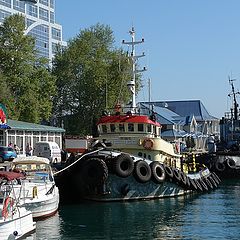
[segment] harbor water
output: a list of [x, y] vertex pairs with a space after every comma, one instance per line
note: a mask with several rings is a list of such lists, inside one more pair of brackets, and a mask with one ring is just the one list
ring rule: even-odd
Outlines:
[[128, 239], [134, 240], [141, 239], [184, 239], [188, 240], [192, 239], [196, 240], [209, 239], [228, 239], [235, 240], [240, 239], [240, 180], [224, 180], [219, 187], [210, 193], [198, 194], [189, 196], [147, 201], [133, 202], [100, 203], [94, 202], [83, 202], [77, 205], [61, 205], [58, 213], [54, 216], [46, 220], [37, 222], [37, 228], [35, 233], [26, 239], [49, 240], [53, 240], [57, 239], [66, 240], [72, 239], [75, 240], [79, 239], [84, 240], [95, 239], [109, 239], [113, 240]]

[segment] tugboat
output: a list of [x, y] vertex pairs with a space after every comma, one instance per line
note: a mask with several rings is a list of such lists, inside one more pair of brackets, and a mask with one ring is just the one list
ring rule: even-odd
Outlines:
[[218, 186], [220, 180], [216, 174], [212, 174], [207, 167], [194, 164], [194, 159], [184, 159], [177, 150], [176, 146], [166, 141], [161, 138], [161, 125], [157, 121], [153, 111], [148, 115], [144, 115], [136, 105], [135, 96], [135, 75], [138, 70], [136, 68], [137, 59], [145, 54], [139, 56], [135, 55], [135, 45], [145, 41], [135, 41], [135, 32], [133, 27], [130, 32], [131, 38], [130, 42], [123, 41], [123, 44], [127, 44], [131, 46], [130, 60], [132, 64], [131, 80], [128, 84], [132, 97], [130, 105], [125, 108], [120, 105], [115, 106], [115, 111], [112, 113], [105, 112], [98, 121], [97, 125], [100, 136], [92, 145], [88, 152], [84, 154], [74, 162], [64, 168], [55, 174], [55, 180], [60, 192], [62, 201], [65, 197], [77, 200], [80, 198], [99, 201], [121, 201], [151, 199], [176, 196], [194, 192], [202, 192], [211, 190]]
[[229, 79], [229, 83], [231, 86], [231, 92], [227, 95], [232, 98], [232, 106], [230, 112], [226, 112], [224, 117], [220, 121], [220, 138], [216, 139], [210, 136], [208, 144], [209, 148], [208, 153], [201, 155], [197, 157], [197, 162], [206, 164], [212, 171], [216, 172], [219, 177], [226, 178], [231, 178], [240, 177], [240, 125], [239, 106], [237, 102], [237, 95], [240, 93], [235, 91], [234, 83], [235, 79]]

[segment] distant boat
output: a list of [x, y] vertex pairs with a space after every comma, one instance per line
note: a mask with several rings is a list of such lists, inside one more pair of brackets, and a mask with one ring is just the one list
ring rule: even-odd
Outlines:
[[144, 41], [135, 42], [135, 32], [133, 28], [130, 32], [133, 41], [123, 43], [131, 46], [130, 60], [132, 63], [132, 78], [128, 84], [132, 97], [131, 105], [124, 107], [117, 103], [112, 114], [106, 112], [102, 115], [97, 124], [100, 136], [93, 144], [91, 150], [69, 165], [64, 169], [57, 173], [55, 178], [61, 194], [68, 197], [72, 196], [76, 199], [80, 197], [98, 201], [115, 201], [138, 200], [171, 197], [187, 194], [193, 191], [198, 192], [202, 192], [210, 190], [214, 188], [219, 184], [219, 180], [217, 176], [210, 173], [206, 167], [200, 166], [196, 166], [193, 159], [184, 160], [179, 152], [179, 146], [168, 142], [161, 138], [161, 125], [157, 122], [153, 111], [148, 115], [142, 114], [140, 109], [136, 106], [135, 99], [135, 74], [140, 71], [136, 69], [136, 61], [139, 56], [135, 55], [135, 45]]
[[25, 177], [22, 174], [18, 173], [4, 171], [0, 171], [0, 209], [1, 213], [0, 218], [0, 239], [4, 240], [5, 239], [21, 239], [33, 232], [34, 232], [36, 227], [35, 222], [34, 223], [31, 211], [26, 210], [26, 208], [22, 206], [19, 206], [18, 202], [18, 198], [13, 193], [13, 187], [16, 182]]
[[232, 106], [229, 112], [226, 112], [224, 117], [220, 121], [220, 137], [217, 139], [214, 138], [214, 136], [210, 137], [208, 143], [209, 148], [209, 152], [205, 154], [202, 154], [197, 157], [198, 162], [206, 164], [211, 170], [216, 172], [220, 177], [232, 178], [235, 177], [240, 177], [240, 119], [239, 106], [237, 102], [237, 96], [240, 92], [236, 92], [234, 87], [233, 80], [229, 78], [229, 82], [231, 86], [231, 92], [227, 96], [232, 97], [233, 101], [232, 102]]
[[52, 169], [48, 159], [46, 158], [34, 156], [30, 156], [28, 157], [19, 157], [14, 159], [12, 163], [12, 171], [21, 172], [25, 173], [25, 179], [21, 179], [21, 184], [17, 185], [18, 184], [14, 185], [14, 190], [16, 195], [20, 197], [20, 204], [25, 207], [32, 212], [34, 219], [39, 219], [48, 217], [53, 215], [57, 212], [59, 203], [59, 193], [58, 189], [55, 184]]

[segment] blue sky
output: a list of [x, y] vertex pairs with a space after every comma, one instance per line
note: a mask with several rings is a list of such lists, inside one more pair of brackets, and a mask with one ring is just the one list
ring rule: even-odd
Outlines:
[[138, 100], [147, 101], [148, 97], [147, 79], [151, 78], [151, 99], [155, 101], [160, 100], [201, 100], [210, 114], [216, 117], [220, 117], [231, 107], [231, 99], [227, 96], [231, 89], [227, 79], [229, 75], [236, 79], [235, 84], [236, 91], [240, 89], [240, 0], [150, 0], [146, 1], [140, 0], [90, 0], [86, 1], [74, 0], [56, 0], [56, 21], [63, 26], [63, 36], [66, 41], [76, 36], [80, 30], [87, 28], [98, 23], [109, 25], [113, 31], [117, 47], [127, 47], [121, 44], [122, 39], [131, 40], [128, 32], [133, 24], [136, 32], [136, 39], [145, 38], [145, 43], [136, 51], [140, 53], [145, 52], [147, 56], [140, 61], [140, 65], [148, 68], [143, 77], [144, 87], [138, 96]]

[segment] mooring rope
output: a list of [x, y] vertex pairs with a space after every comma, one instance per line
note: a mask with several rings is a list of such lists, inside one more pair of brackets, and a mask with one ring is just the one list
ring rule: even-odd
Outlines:
[[78, 159], [69, 165], [62, 169], [57, 172], [53, 173], [53, 175], [56, 175], [66, 170], [75, 164], [79, 161], [84, 157], [88, 155], [90, 155], [100, 151], [106, 148], [101, 148], [99, 149], [98, 149], [94, 151], [87, 153], [86, 153], [83, 155]]

